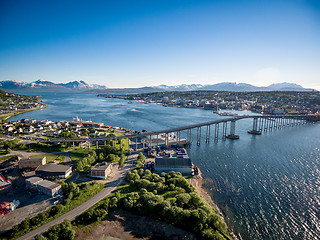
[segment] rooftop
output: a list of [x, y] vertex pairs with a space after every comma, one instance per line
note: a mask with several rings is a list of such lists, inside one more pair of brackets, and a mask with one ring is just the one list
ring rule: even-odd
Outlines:
[[31, 184], [35, 184], [41, 181], [43, 181], [43, 179], [39, 177], [29, 177], [31, 178], [27, 178], [26, 181], [30, 182]]
[[69, 170], [70, 168], [71, 170], [71, 166], [62, 165], [58, 164], [47, 164], [45, 165], [41, 165], [36, 168], [36, 171], [40, 171], [55, 172], [65, 172]]
[[41, 160], [46, 159], [46, 157], [34, 157], [30, 158], [26, 158], [19, 160], [22, 161], [43, 161]]
[[53, 189], [60, 186], [60, 184], [57, 184], [57, 183], [46, 180], [44, 180], [37, 184], [39, 186], [45, 187], [43, 188]]
[[104, 163], [97, 163], [96, 166], [95, 164], [91, 170], [105, 170], [109, 167], [110, 163], [102, 162]]
[[189, 158], [185, 158], [167, 157], [160, 157], [155, 159], [155, 165], [158, 167], [166, 166], [177, 167], [192, 167], [191, 159]]

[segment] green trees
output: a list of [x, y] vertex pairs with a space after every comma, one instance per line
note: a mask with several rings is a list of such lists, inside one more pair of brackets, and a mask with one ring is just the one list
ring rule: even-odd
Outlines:
[[136, 168], [141, 168], [143, 165], [145, 161], [145, 155], [144, 157], [143, 153], [140, 152], [137, 158], [136, 164]]
[[125, 197], [121, 199], [121, 203], [124, 208], [130, 211], [158, 219], [196, 233], [202, 238], [207, 239], [229, 239], [226, 233], [227, 229], [226, 225], [218, 214], [208, 205], [203, 201], [200, 195], [196, 192], [194, 188], [181, 174], [176, 172], [164, 173], [160, 176], [147, 170], [135, 169], [128, 173], [126, 179], [129, 183], [130, 192]]
[[74, 238], [75, 234], [75, 232], [72, 227], [70, 220], [66, 220], [59, 224], [55, 225], [49, 228], [49, 230], [42, 235], [36, 237], [36, 240], [47, 240], [45, 239], [52, 240], [71, 240]]
[[78, 135], [76, 133], [72, 132], [62, 132], [59, 137], [64, 138], [78, 138]]

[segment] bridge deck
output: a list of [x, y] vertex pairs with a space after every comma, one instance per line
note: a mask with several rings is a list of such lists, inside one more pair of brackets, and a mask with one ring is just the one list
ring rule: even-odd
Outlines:
[[138, 134], [134, 134], [121, 136], [117, 136], [98, 138], [84, 138], [86, 139], [80, 138], [70, 139], [52, 138], [54, 139], [46, 138], [47, 139], [41, 138], [32, 138], [36, 140], [43, 142], [82, 142], [91, 141], [89, 142], [102, 141], [122, 139], [126, 139], [138, 138], [162, 134], [176, 132], [206, 126], [226, 122], [237, 121], [242, 119], [251, 118], [281, 118], [288, 119], [309, 120], [311, 119], [316, 121], [320, 121], [320, 115], [255, 115], [253, 116], [242, 116], [218, 120], [197, 124], [190, 125], [166, 130], [147, 132], [142, 133]]

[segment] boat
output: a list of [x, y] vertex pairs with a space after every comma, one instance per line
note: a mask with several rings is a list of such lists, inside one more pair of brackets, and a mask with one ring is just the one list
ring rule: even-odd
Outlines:
[[233, 140], [241, 138], [238, 136], [240, 135], [230, 134], [226, 134], [226, 138], [232, 139]]
[[256, 135], [260, 135], [263, 133], [261, 131], [255, 130], [248, 130], [249, 135], [250, 134]]

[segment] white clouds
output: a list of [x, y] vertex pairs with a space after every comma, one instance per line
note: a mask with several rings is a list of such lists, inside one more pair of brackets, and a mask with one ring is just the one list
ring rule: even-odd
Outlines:
[[281, 76], [280, 72], [277, 68], [269, 67], [267, 68], [265, 68], [261, 69], [255, 73], [253, 77], [254, 83], [255, 85], [262, 86], [267, 86], [273, 83], [277, 82], [281, 80]]

